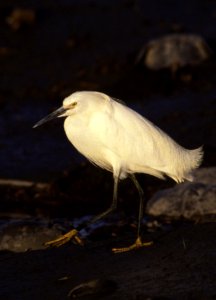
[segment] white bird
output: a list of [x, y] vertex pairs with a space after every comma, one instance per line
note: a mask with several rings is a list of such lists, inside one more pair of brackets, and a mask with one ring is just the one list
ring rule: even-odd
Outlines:
[[[143, 191], [135, 177], [134, 173], [146, 173], [162, 179], [166, 176], [170, 177], [178, 183], [182, 182], [186, 180], [192, 181], [192, 171], [200, 165], [203, 154], [202, 147], [193, 150], [189, 150], [184, 148], [178, 144], [164, 132], [151, 122], [118, 100], [103, 93], [92, 91], [80, 91], [72, 94], [63, 100], [63, 106], [38, 122], [34, 127], [36, 127], [56, 117], [66, 117], [64, 124], [64, 130], [69, 140], [78, 151], [94, 164], [113, 173], [114, 182], [113, 199], [111, 207], [106, 211], [92, 219], [92, 223], [106, 215], [116, 208], [117, 202], [118, 181], [130, 176], [139, 192], [140, 200], [138, 227], [138, 236], [135, 243], [130, 247], [115, 249], [115, 252], [126, 251], [147, 244], [141, 242], [140, 233], [140, 224], [143, 214]], [[75, 237], [80, 244], [81, 242], [77, 235], [78, 231], [75, 229], [55, 240], [47, 243], [47, 245], [58, 246]]]

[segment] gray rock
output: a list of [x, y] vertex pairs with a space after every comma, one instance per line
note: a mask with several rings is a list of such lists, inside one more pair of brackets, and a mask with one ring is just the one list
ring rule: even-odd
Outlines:
[[211, 168], [203, 168], [199, 169], [194, 172], [194, 182], [191, 183], [187, 182], [177, 185], [173, 188], [163, 190], [156, 193], [150, 200], [147, 205], [147, 213], [154, 216], [165, 216], [169, 218], [176, 219], [182, 218], [189, 219], [195, 219], [199, 218], [216, 216], [216, 166]]
[[51, 226], [48, 221], [29, 218], [25, 220], [20, 219], [18, 220], [11, 220], [7, 222], [3, 222], [0, 225], [0, 250], [7, 250], [15, 252], [24, 252], [28, 250], [36, 250], [45, 248], [44, 243], [57, 237], [61, 235], [60, 224], [55, 224]]
[[216, 185], [216, 167], [211, 167], [207, 168], [200, 168], [194, 171], [193, 175], [194, 177], [194, 182], [198, 182], [209, 185]]
[[171, 35], [166, 35], [157, 39], [152, 40], [143, 47], [139, 54], [137, 58], [137, 62], [142, 61], [149, 69], [157, 71], [161, 69], [169, 69], [173, 72], [176, 72], [181, 67], [198, 65], [209, 58], [211, 54], [211, 50], [201, 36], [190, 34], [169, 34]]

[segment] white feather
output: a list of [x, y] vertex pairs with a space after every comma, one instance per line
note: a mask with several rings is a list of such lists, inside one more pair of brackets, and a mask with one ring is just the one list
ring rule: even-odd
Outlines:
[[[181, 182], [185, 180], [192, 180], [191, 172], [200, 165], [203, 156], [203, 152], [201, 147], [194, 150], [189, 150], [184, 148], [178, 144], [164, 132], [151, 122], [123, 104], [102, 93], [96, 92], [84, 91], [82, 92], [76, 92], [64, 100], [63, 105], [67, 110], [65, 114], [67, 117], [64, 124], [65, 131], [68, 138], [77, 150], [95, 164], [112, 172], [117, 177], [124, 178], [131, 173], [146, 173], [161, 178], [167, 175], [177, 182]], [[71, 108], [69, 107], [74, 103], [76, 104]]]

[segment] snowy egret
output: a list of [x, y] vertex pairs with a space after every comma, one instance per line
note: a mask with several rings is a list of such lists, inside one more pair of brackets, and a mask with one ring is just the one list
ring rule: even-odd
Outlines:
[[[201, 147], [193, 150], [189, 150], [184, 148], [178, 144], [164, 132], [155, 125], [145, 118], [119, 101], [103, 93], [92, 91], [80, 91], [72, 94], [63, 100], [63, 106], [44, 118], [34, 125], [34, 128], [56, 117], [66, 117], [64, 124], [64, 129], [69, 140], [77, 150], [93, 163], [113, 173], [114, 182], [113, 197], [112, 203], [109, 209], [93, 218], [91, 222], [94, 222], [105, 216], [114, 210], [117, 204], [118, 181], [130, 176], [138, 191], [140, 200], [138, 222], [138, 230], [136, 242], [131, 246], [124, 248], [114, 249], [115, 252], [121, 252], [147, 245], [141, 242], [140, 233], [140, 225], [143, 214], [144, 204], [143, 191], [136, 178], [134, 173], [145, 173], [163, 179], [167, 176], [179, 183], [185, 180], [192, 180], [192, 170], [198, 167], [202, 161], [203, 152]], [[78, 230], [74, 229], [55, 240], [48, 242], [47, 245], [54, 246], [59, 246], [71, 239], [76, 239], [77, 242], [82, 243], [78, 236]]]

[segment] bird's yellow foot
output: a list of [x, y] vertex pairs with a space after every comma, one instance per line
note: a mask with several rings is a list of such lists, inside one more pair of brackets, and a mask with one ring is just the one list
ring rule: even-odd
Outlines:
[[69, 241], [72, 240], [76, 241], [74, 242], [80, 245], [83, 245], [83, 241], [82, 240], [78, 235], [78, 231], [75, 229], [74, 229], [70, 231], [56, 239], [45, 243], [45, 246], [50, 247], [59, 247], [63, 245]]
[[153, 242], [152, 241], [148, 242], [142, 242], [140, 237], [138, 237], [135, 242], [135, 243], [127, 247], [119, 248], [114, 248], [111, 250], [115, 253], [120, 253], [127, 252], [132, 250], [141, 248], [142, 247], [147, 247], [153, 245]]

